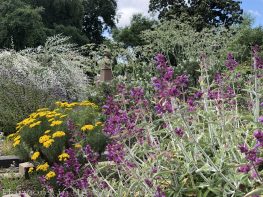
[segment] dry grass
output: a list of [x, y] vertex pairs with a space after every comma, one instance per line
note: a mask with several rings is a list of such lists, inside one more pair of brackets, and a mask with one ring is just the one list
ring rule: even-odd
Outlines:
[[14, 153], [13, 144], [12, 146], [12, 141], [8, 140], [4, 140], [3, 142], [0, 142], [0, 155], [13, 155]]

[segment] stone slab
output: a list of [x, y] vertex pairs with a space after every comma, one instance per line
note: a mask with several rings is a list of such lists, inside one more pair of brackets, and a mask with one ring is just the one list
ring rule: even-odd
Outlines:
[[23, 175], [24, 176], [27, 174], [30, 167], [34, 167], [34, 165], [33, 164], [29, 162], [24, 162], [26, 163], [20, 163], [19, 166], [19, 173]]
[[14, 155], [10, 155], [8, 156], [0, 156], [0, 168], [8, 168], [12, 165], [16, 166], [17, 168], [20, 162], [21, 164], [21, 162], [20, 158]]

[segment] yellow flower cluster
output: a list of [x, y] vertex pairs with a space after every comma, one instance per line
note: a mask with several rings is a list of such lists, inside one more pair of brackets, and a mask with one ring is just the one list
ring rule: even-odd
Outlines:
[[20, 144], [20, 142], [22, 141], [18, 140], [13, 143], [13, 147], [15, 147]]
[[94, 128], [94, 126], [92, 125], [85, 125], [80, 129], [83, 131], [92, 131]]
[[30, 114], [30, 116], [22, 121], [18, 123], [16, 128], [19, 132], [24, 126], [28, 126], [29, 128], [33, 128], [37, 126], [41, 125], [41, 121], [37, 120], [39, 118], [45, 117], [49, 120], [52, 120], [49, 122], [53, 122], [51, 124], [52, 126], [56, 126], [62, 124], [63, 122], [59, 120], [56, 120], [57, 117], [57, 119], [64, 118], [68, 115], [64, 114], [63, 114], [56, 112], [60, 109], [58, 109], [51, 111], [47, 108], [44, 108], [37, 110], [37, 112]]
[[52, 137], [48, 135], [44, 135], [39, 138], [39, 143], [42, 144], [44, 144], [42, 145], [46, 148], [48, 148], [53, 144], [54, 140], [50, 138]]
[[67, 161], [65, 160], [69, 159], [70, 156], [66, 153], [62, 153], [62, 154], [58, 156], [59, 161]]
[[54, 171], [50, 171], [48, 174], [47, 173], [45, 177], [47, 181], [48, 180], [49, 180], [57, 175], [55, 173]]
[[55, 120], [57, 121], [52, 121], [50, 125], [52, 127], [60, 125], [64, 122], [63, 121]]
[[28, 173], [32, 173], [34, 170], [33, 166], [32, 168], [31, 166], [28, 171]]
[[79, 106], [89, 106], [95, 108], [95, 109], [99, 107], [95, 104], [89, 101], [83, 101], [81, 102], [75, 102], [71, 103], [65, 102], [56, 102], [56, 105], [62, 108], [71, 108]]
[[14, 138], [13, 141], [13, 147], [15, 147], [20, 144], [21, 140], [21, 136], [19, 135], [12, 134], [8, 136], [8, 140], [9, 139], [13, 137]]
[[29, 127], [32, 128], [36, 126], [39, 126], [41, 123], [41, 121], [37, 121], [37, 122], [30, 124]]
[[75, 144], [74, 147], [77, 148], [82, 148], [82, 145], [80, 144]]
[[43, 143], [43, 145], [45, 148], [49, 148], [54, 142], [54, 140], [52, 139], [49, 140]]
[[96, 121], [95, 126], [101, 126], [102, 124], [102, 122], [97, 122]]
[[65, 132], [61, 131], [55, 131], [57, 132], [53, 133], [52, 138], [57, 138], [62, 137], [66, 135]]
[[50, 140], [51, 136], [47, 135], [44, 135], [39, 138], [39, 143], [43, 144], [45, 142], [49, 140]]
[[36, 171], [47, 171], [49, 167], [48, 163], [47, 162], [43, 164], [37, 166]]
[[33, 161], [37, 159], [40, 155], [40, 152], [36, 152], [31, 156], [31, 160], [33, 160]]

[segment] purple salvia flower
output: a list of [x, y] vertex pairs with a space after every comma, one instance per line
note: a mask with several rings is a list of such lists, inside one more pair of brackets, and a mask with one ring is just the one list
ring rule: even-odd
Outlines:
[[153, 184], [151, 180], [149, 179], [145, 179], [144, 181], [149, 188], [152, 188], [153, 186]]
[[164, 55], [160, 53], [155, 56], [155, 60], [157, 65], [157, 69], [161, 70], [162, 69], [167, 67], [167, 61]]
[[247, 174], [251, 169], [252, 168], [248, 165], [243, 165], [238, 168], [238, 172], [245, 173]]
[[229, 53], [227, 56], [227, 60], [225, 62], [225, 66], [231, 71], [235, 70], [235, 69], [238, 65], [238, 63], [234, 58], [232, 53]]
[[174, 81], [175, 84], [179, 87], [184, 88], [188, 86], [189, 80], [189, 76], [188, 76], [184, 74], [182, 75], [177, 76], [175, 80]]
[[123, 144], [115, 143], [111, 143], [106, 146], [106, 150], [105, 153], [109, 161], [113, 161], [118, 164], [122, 163], [124, 160], [125, 155], [124, 151], [124, 147]]
[[166, 73], [164, 75], [164, 79], [168, 81], [170, 81], [173, 77], [174, 73], [174, 69], [171, 67], [167, 67], [166, 69]]
[[263, 143], [263, 131], [259, 130], [257, 130], [254, 132], [254, 136], [257, 140], [258, 141], [261, 143]]
[[255, 163], [255, 165], [261, 165], [263, 162], [263, 158], [256, 158]]
[[253, 149], [249, 150], [246, 154], [246, 159], [250, 161], [255, 162], [257, 157], [257, 150], [256, 149]]
[[163, 192], [159, 186], [158, 185], [157, 190], [154, 197], [166, 197], [165, 193]]
[[92, 163], [97, 163], [98, 161], [98, 157], [99, 157], [98, 153], [95, 153], [91, 148], [89, 144], [88, 143], [84, 149], [85, 156], [86, 156], [88, 161]]
[[238, 148], [239, 148], [241, 153], [247, 153], [249, 150], [246, 144], [241, 144], [243, 145], [239, 145]]
[[263, 123], [263, 116], [260, 116], [258, 120], [260, 123]]
[[183, 129], [181, 128], [176, 128], [175, 131], [176, 135], [180, 137], [183, 137], [184, 133]]

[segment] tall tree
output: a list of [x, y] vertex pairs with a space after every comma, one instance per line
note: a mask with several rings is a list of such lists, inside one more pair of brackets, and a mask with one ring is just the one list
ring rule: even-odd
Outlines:
[[13, 44], [15, 47], [15, 49], [19, 50], [27, 47], [31, 47], [42, 44], [45, 40], [47, 35], [46, 34], [46, 29], [42, 21], [41, 15], [42, 9], [38, 8], [33, 8], [30, 6], [19, 0], [0, 0], [0, 47], [3, 48], [3, 47], [10, 48]]
[[122, 42], [127, 46], [125, 47], [132, 46], [140, 46], [145, 44], [144, 40], [141, 37], [141, 35], [143, 31], [151, 29], [156, 22], [157, 21], [155, 21], [143, 16], [142, 14], [134, 14], [131, 21], [131, 25], [123, 28], [115, 29], [114, 28], [113, 35], [114, 40], [119, 41], [117, 42]]
[[159, 18], [161, 19], [163, 18], [168, 20], [173, 18], [178, 19], [185, 21], [190, 21], [197, 31], [201, 31], [204, 27], [224, 25], [225, 27], [229, 27], [233, 24], [242, 22], [242, 17], [243, 11], [240, 6], [241, 1], [231, 0], [150, 0], [150, 4], [149, 9], [150, 12], [159, 12]]
[[101, 43], [104, 39], [102, 35], [104, 30], [109, 30], [115, 26], [115, 18], [117, 6], [116, 0], [0, 0], [0, 48], [11, 46], [11, 39], [12, 37], [17, 50], [18, 49], [22, 49], [26, 47], [31, 47], [43, 44], [47, 36], [51, 36], [55, 34], [61, 33], [72, 38], [71, 41], [80, 45], [82, 45], [90, 42], [97, 43]]
[[83, 25], [84, 31], [88, 38], [94, 43], [100, 43], [104, 40], [102, 35], [103, 31], [107, 30], [111, 30], [111, 28], [115, 27], [115, 20], [117, 5], [116, 0], [85, 0], [83, 1], [84, 5], [84, 18]]

